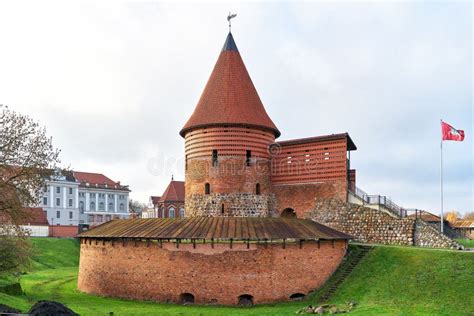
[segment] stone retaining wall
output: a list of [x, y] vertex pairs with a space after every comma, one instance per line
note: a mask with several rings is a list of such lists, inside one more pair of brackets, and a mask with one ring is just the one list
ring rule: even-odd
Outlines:
[[440, 233], [440, 231], [428, 224], [419, 219], [415, 223], [416, 228], [414, 238], [414, 245], [417, 246], [424, 247], [447, 248], [457, 249], [461, 247], [459, 244], [445, 235]]
[[247, 193], [223, 194], [214, 193], [206, 195], [195, 194], [187, 197], [185, 202], [187, 214], [188, 217], [201, 216], [227, 216], [250, 217], [268, 217], [274, 215], [272, 211], [274, 209], [275, 199], [273, 195], [258, 195]]
[[408, 219], [398, 219], [382, 211], [377, 210], [358, 205], [346, 203], [342, 201], [334, 199], [318, 200], [315, 205], [314, 209], [308, 213], [308, 217], [323, 224], [344, 232], [353, 236], [356, 241], [370, 243], [400, 245], [413, 245], [414, 229], [414, 220]]
[[424, 247], [446, 248], [459, 249], [463, 247], [445, 235], [420, 220], [418, 222], [413, 219], [401, 218], [395, 216], [387, 213], [360, 205], [352, 204], [336, 199], [320, 199], [315, 202], [313, 210], [306, 214], [306, 217], [353, 236], [355, 241], [370, 243], [396, 245], [412, 245]]

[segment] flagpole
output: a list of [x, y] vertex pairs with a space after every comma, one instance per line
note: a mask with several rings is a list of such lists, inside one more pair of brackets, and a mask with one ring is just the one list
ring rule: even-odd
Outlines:
[[441, 223], [440, 221], [441, 228], [440, 226], [441, 233], [444, 233], [444, 226], [443, 201], [443, 145], [442, 147], [443, 141], [442, 121], [442, 119], [440, 120], [441, 128], [441, 132], [440, 151], [440, 194], [441, 214]]

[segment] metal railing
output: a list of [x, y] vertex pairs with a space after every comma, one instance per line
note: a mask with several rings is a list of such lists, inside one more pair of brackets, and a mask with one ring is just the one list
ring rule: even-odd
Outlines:
[[351, 192], [354, 194], [361, 199], [362, 199], [364, 204], [384, 206], [388, 210], [393, 214], [397, 216], [402, 218], [407, 216], [407, 209], [400, 206], [395, 203], [389, 198], [385, 196], [379, 195], [370, 195], [358, 187], [356, 187], [355, 192]]

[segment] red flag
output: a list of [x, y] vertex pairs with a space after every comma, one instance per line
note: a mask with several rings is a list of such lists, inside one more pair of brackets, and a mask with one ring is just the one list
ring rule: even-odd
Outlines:
[[462, 141], [464, 140], [464, 131], [462, 130], [458, 130], [454, 128], [450, 125], [444, 122], [441, 122], [442, 126], [442, 140]]

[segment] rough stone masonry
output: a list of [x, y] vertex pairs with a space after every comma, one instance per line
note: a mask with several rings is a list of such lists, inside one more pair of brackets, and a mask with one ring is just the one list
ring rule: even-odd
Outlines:
[[462, 246], [456, 242], [422, 221], [405, 218], [399, 218], [379, 210], [372, 209], [364, 206], [347, 203], [338, 199], [316, 199], [314, 208], [306, 215], [306, 217], [351, 235], [359, 242], [395, 245], [403, 245], [441, 248], [462, 249]]

